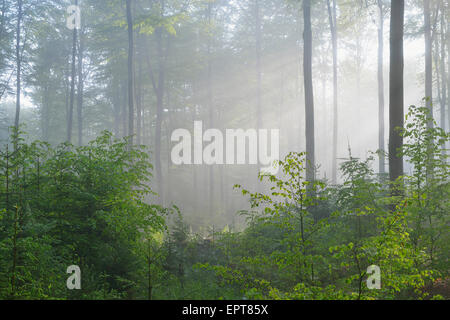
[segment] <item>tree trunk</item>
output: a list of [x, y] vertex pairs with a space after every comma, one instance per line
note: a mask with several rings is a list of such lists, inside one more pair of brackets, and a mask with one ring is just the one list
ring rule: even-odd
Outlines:
[[333, 8], [331, 8], [330, 1], [331, 0], [327, 0], [327, 4], [329, 20], [330, 28], [332, 39], [333, 63], [333, 142], [332, 165], [332, 183], [335, 184], [337, 183], [337, 151], [338, 117], [338, 104], [337, 71], [337, 19], [336, 0], [333, 0]]
[[[75, 94], [75, 87], [76, 69], [76, 65], [77, 43], [77, 27], [75, 26], [73, 30], [72, 54], [71, 71], [70, 99], [68, 113], [67, 136], [67, 142], [71, 143], [72, 141], [73, 114]], [[78, 5], [78, 0], [76, 0], [74, 5]]]
[[384, 48], [384, 43], [383, 39], [384, 29], [383, 3], [382, 0], [378, 0], [377, 4], [378, 6], [379, 17], [378, 32], [378, 69], [377, 73], [378, 79], [378, 97], [379, 111], [378, 115], [379, 125], [379, 152], [380, 150], [379, 159], [379, 173], [384, 175], [385, 171], [385, 159], [384, 152], [385, 148], [384, 144], [385, 136], [384, 111], [385, 106], [384, 97], [384, 78], [383, 74], [384, 62], [383, 56]]
[[42, 140], [48, 142], [49, 138], [49, 129], [50, 107], [50, 89], [50, 85], [46, 84], [44, 87], [42, 106], [41, 120], [42, 134]]
[[17, 10], [17, 15], [16, 38], [16, 94], [16, 104], [15, 123], [15, 127], [17, 131], [19, 127], [21, 100], [20, 102], [21, 95], [21, 60], [20, 51], [21, 29], [21, 25], [23, 13], [23, 5], [22, 0], [18, 0], [17, 5], [18, 6]]
[[83, 135], [83, 119], [82, 115], [83, 101], [84, 81], [83, 76], [84, 78], [83, 69], [83, 61], [84, 45], [82, 37], [82, 32], [80, 32], [79, 42], [78, 61], [78, 78], [77, 101], [77, 112], [78, 134], [78, 145], [82, 147], [83, 141], [82, 142]]
[[[158, 61], [159, 67], [158, 76], [157, 99], [156, 121], [155, 138], [155, 168], [158, 187], [158, 191], [160, 198], [160, 203], [164, 203], [164, 187], [162, 179], [161, 156], [161, 142], [162, 136], [161, 129], [162, 125], [163, 109], [163, 102], [165, 86], [165, 69], [163, 47], [162, 34], [163, 30], [160, 26], [156, 31], [156, 35], [158, 55]], [[163, 17], [164, 9], [164, 0], [161, 0], [161, 17]]]
[[128, 127], [129, 145], [130, 149], [133, 144], [134, 126], [134, 66], [133, 62], [134, 58], [134, 42], [133, 35], [134, 37], [133, 29], [133, 25], [131, 9], [131, 0], [127, 0], [126, 3], [127, 20], [128, 32]]
[[[311, 182], [314, 181], [315, 171], [315, 161], [314, 138], [314, 101], [313, 94], [312, 71], [312, 42], [311, 19], [311, 0], [304, 0], [303, 4], [304, 24], [304, 55], [303, 59], [304, 73], [305, 101], [305, 118], [306, 154], [307, 152], [306, 158], [307, 162], [306, 167], [306, 180]], [[311, 183], [307, 187], [312, 188]]]
[[389, 122], [390, 126], [389, 141], [389, 170], [391, 182], [395, 182], [399, 177], [403, 175], [403, 157], [399, 154], [399, 150], [403, 145], [403, 139], [397, 128], [403, 128], [404, 118], [404, 99], [403, 76], [404, 63], [403, 52], [404, 9], [404, 0], [391, 1], [390, 43], [390, 73], [389, 96], [389, 113], [390, 117]]
[[[440, 20], [441, 27], [441, 55], [440, 59], [441, 71], [442, 93], [442, 97], [440, 107], [441, 108], [440, 115], [440, 121], [441, 127], [445, 132], [446, 128], [446, 123], [445, 114], [447, 94], [447, 82], [445, 66], [446, 51], [445, 48], [445, 21], [444, 17], [445, 13], [445, 8], [441, 8], [441, 22]], [[445, 149], [445, 145], [444, 143], [443, 149]]]
[[433, 128], [433, 121], [432, 123], [433, 116], [433, 109], [432, 84], [432, 48], [431, 25], [430, 4], [430, 0], [424, 0], [424, 22], [425, 44], [425, 88], [426, 106], [430, 112], [430, 119], [427, 123], [428, 128]]
[[[450, 130], [450, 52], [450, 35], [448, 36], [447, 37], [447, 51], [449, 54], [447, 57], [447, 106], [448, 110], [447, 111], [448, 129]], [[447, 30], [446, 28], [447, 34], [450, 30], [450, 24], [448, 21], [447, 24]]]
[[[210, 33], [208, 36], [208, 45], [207, 52], [208, 56], [207, 85], [207, 95], [209, 114], [209, 124], [210, 128], [214, 128], [214, 107], [213, 103], [212, 82], [212, 55], [211, 51], [212, 43], [212, 36]], [[210, 165], [209, 168], [209, 212], [210, 216], [213, 212], [214, 202], [214, 166]], [[212, 27], [211, 23], [212, 7], [212, 2], [208, 2], [208, 10], [207, 14], [208, 24], [210, 28]]]
[[[256, 73], [257, 77], [256, 100], [256, 128], [258, 133], [262, 125], [262, 76], [261, 61], [262, 43], [262, 39], [261, 10], [259, 0], [255, 0], [255, 13], [256, 35], [255, 33], [256, 41]], [[258, 160], [257, 169], [257, 173], [256, 188], [259, 192], [259, 187], [260, 187], [258, 175], [259, 175], [260, 169], [259, 161]], [[258, 145], [259, 143], [259, 137], [258, 139]]]
[[[141, 54], [137, 57], [138, 65], [138, 73], [136, 87], [136, 108], [137, 114], [136, 123], [137, 125], [136, 130], [136, 134], [137, 144], [140, 145], [142, 144], [142, 59]], [[139, 37], [138, 39], [138, 44], [139, 42]]]
[[[135, 73], [135, 86], [136, 108], [136, 141], [137, 145], [142, 145], [142, 48], [142, 38], [140, 35], [140, 29], [136, 29], [136, 41], [137, 41], [135, 53], [135, 58], [138, 64], [137, 69], [137, 77]], [[133, 14], [136, 15], [137, 5], [135, 5], [133, 9]]]
[[127, 122], [128, 116], [127, 110], [128, 106], [128, 90], [126, 80], [124, 80], [121, 86], [121, 90], [123, 94], [122, 109], [122, 137], [126, 137], [127, 136], [128, 120]]
[[114, 122], [114, 134], [116, 138], [119, 138], [120, 134], [120, 114], [121, 110], [120, 103], [120, 89], [119, 81], [117, 77], [113, 77], [112, 84], [113, 93], [112, 94], [113, 99], [112, 104], [113, 102]]
[[5, 23], [6, 5], [6, 0], [3, 0], [2, 2], [1, 15], [0, 32], [0, 43], [2, 40], [5, 28]]

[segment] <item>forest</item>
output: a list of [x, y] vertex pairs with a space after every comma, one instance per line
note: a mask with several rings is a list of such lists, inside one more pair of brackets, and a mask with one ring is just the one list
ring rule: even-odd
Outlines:
[[0, 0], [0, 300], [450, 300], [450, 1], [441, 0]]

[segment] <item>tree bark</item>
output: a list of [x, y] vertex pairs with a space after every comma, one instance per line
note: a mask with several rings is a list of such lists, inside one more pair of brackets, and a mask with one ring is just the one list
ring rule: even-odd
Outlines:
[[[441, 22], [440, 20], [441, 27], [441, 55], [440, 59], [441, 63], [441, 71], [442, 93], [442, 97], [440, 107], [441, 108], [440, 113], [440, 121], [441, 127], [445, 132], [446, 128], [446, 115], [445, 111], [446, 107], [447, 91], [447, 82], [445, 66], [446, 51], [445, 46], [445, 21], [444, 17], [445, 13], [445, 8], [441, 8]], [[442, 147], [445, 148], [445, 145]]]
[[[315, 172], [315, 162], [314, 129], [314, 99], [313, 94], [312, 71], [312, 42], [311, 19], [311, 0], [304, 0], [303, 4], [304, 24], [304, 55], [303, 59], [304, 73], [305, 101], [305, 118], [306, 126], [305, 124], [306, 147], [306, 158], [307, 162], [306, 167], [306, 180], [310, 182], [314, 182]], [[311, 183], [307, 187], [312, 188]]]
[[[256, 74], [257, 78], [256, 97], [256, 128], [258, 133], [262, 125], [262, 70], [261, 61], [262, 43], [262, 39], [261, 10], [259, 0], [255, 0], [255, 22], [256, 28], [255, 32], [256, 42]], [[258, 160], [257, 169], [256, 190], [260, 191], [259, 190], [260, 186], [258, 177], [260, 172], [260, 166]], [[258, 139], [258, 145], [259, 143], [259, 137]]]
[[113, 102], [114, 116], [114, 133], [117, 139], [118, 138], [120, 137], [120, 115], [121, 111], [120, 96], [120, 92], [121, 88], [119, 82], [119, 80], [115, 77], [113, 77], [112, 84], [113, 89], [113, 93], [112, 95], [113, 99], [112, 104]]
[[[71, 73], [70, 96], [69, 108], [68, 113], [67, 136], [67, 142], [71, 143], [72, 141], [73, 114], [75, 95], [75, 87], [76, 69], [76, 65], [77, 43], [77, 27], [75, 26], [73, 30], [72, 45], [72, 52]], [[76, 0], [74, 5], [78, 5], [78, 0]]]
[[428, 128], [433, 128], [433, 121], [432, 123], [433, 116], [433, 108], [432, 85], [432, 48], [431, 25], [430, 4], [430, 0], [424, 0], [424, 16], [425, 50], [425, 88], [426, 106], [430, 112], [430, 119], [427, 123]]
[[133, 144], [134, 126], [134, 63], [134, 40], [133, 25], [131, 7], [131, 0], [127, 0], [126, 3], [127, 23], [128, 29], [128, 127], [129, 145], [130, 149]]
[[[163, 30], [160, 26], [156, 31], [155, 35], [156, 35], [157, 46], [158, 56], [158, 63], [159, 67], [158, 74], [158, 85], [156, 94], [157, 96], [157, 104], [155, 138], [155, 166], [156, 176], [158, 187], [158, 191], [160, 198], [160, 202], [164, 204], [164, 187], [162, 178], [161, 157], [161, 142], [162, 136], [161, 129], [162, 125], [163, 109], [165, 85], [165, 59], [164, 55], [162, 34]], [[160, 14], [162, 18], [164, 15], [164, 0], [161, 0], [161, 12]]]
[[82, 147], [83, 141], [83, 115], [82, 111], [83, 105], [84, 80], [83, 67], [83, 61], [84, 45], [82, 36], [82, 32], [80, 32], [79, 40], [78, 61], [78, 78], [77, 101], [77, 113], [78, 135], [78, 145]]
[[327, 4], [329, 20], [330, 28], [332, 39], [333, 63], [333, 142], [332, 165], [332, 183], [335, 184], [337, 183], [337, 151], [338, 119], [338, 104], [337, 63], [337, 19], [336, 0], [333, 0], [333, 7], [331, 8], [330, 0], [327, 0]]
[[[212, 35], [208, 33], [207, 55], [208, 53], [207, 80], [207, 95], [209, 114], [209, 124], [210, 128], [214, 128], [214, 107], [213, 103], [212, 82], [212, 55], [211, 51], [212, 43]], [[209, 167], [209, 213], [212, 214], [214, 206], [214, 168], [211, 164]], [[208, 2], [208, 6], [207, 13], [208, 24], [210, 28], [212, 27], [211, 23], [212, 9], [212, 2]]]
[[390, 43], [390, 71], [389, 100], [389, 113], [390, 117], [389, 122], [390, 126], [389, 141], [389, 165], [390, 181], [395, 182], [399, 177], [403, 175], [403, 157], [399, 154], [399, 150], [403, 145], [403, 138], [397, 128], [403, 128], [404, 120], [404, 95], [403, 72], [404, 67], [403, 46], [404, 22], [404, 0], [391, 1]]
[[378, 34], [378, 69], [377, 73], [378, 81], [378, 97], [379, 111], [378, 115], [379, 125], [379, 152], [380, 150], [379, 159], [379, 173], [384, 175], [385, 171], [385, 159], [384, 152], [385, 148], [384, 144], [385, 136], [384, 111], [385, 107], [384, 96], [384, 78], [383, 74], [384, 62], [383, 56], [384, 48], [383, 33], [384, 35], [384, 25], [383, 4], [382, 0], [378, 0], [377, 3], [379, 15]]
[[[138, 71], [136, 87], [136, 109], [137, 113], [136, 124], [137, 124], [136, 131], [136, 140], [138, 145], [142, 145], [142, 89], [142, 57], [140, 53], [137, 57], [138, 65]], [[138, 38], [138, 44], [139, 42], [139, 36]]]
[[45, 84], [44, 88], [42, 105], [41, 121], [42, 133], [42, 139], [47, 142], [49, 139], [49, 125], [50, 109], [50, 101], [51, 101], [49, 96], [50, 86], [49, 84]]
[[22, 0], [17, 0], [17, 14], [16, 37], [16, 70], [16, 104], [15, 123], [15, 127], [17, 131], [19, 127], [21, 102], [21, 59], [20, 50], [21, 30], [21, 26], [23, 15], [23, 4]]

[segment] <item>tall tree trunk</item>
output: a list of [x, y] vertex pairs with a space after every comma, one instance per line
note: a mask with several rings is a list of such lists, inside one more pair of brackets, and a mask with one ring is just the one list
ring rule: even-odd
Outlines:
[[378, 69], [377, 73], [378, 81], [378, 98], [379, 110], [378, 114], [379, 126], [379, 148], [380, 152], [379, 157], [379, 173], [384, 175], [385, 171], [385, 159], [384, 152], [385, 148], [384, 144], [385, 136], [384, 111], [385, 106], [384, 97], [384, 78], [383, 74], [384, 62], [383, 56], [384, 48], [383, 33], [384, 35], [384, 23], [383, 4], [382, 0], [377, 1], [379, 15], [378, 30]]
[[78, 78], [77, 101], [77, 113], [78, 135], [78, 145], [82, 147], [83, 141], [82, 142], [83, 135], [83, 116], [82, 112], [83, 104], [84, 80], [83, 67], [83, 55], [84, 51], [83, 34], [81, 30], [79, 39], [78, 62]]
[[[75, 95], [75, 89], [76, 69], [76, 65], [77, 43], [77, 27], [75, 26], [73, 30], [72, 45], [72, 52], [71, 73], [70, 96], [69, 108], [68, 112], [67, 135], [67, 142], [71, 143], [72, 141], [73, 114]], [[76, 0], [74, 5], [78, 5], [78, 0]]]
[[[448, 130], [450, 130], [450, 33], [450, 19], [447, 19], [446, 33], [446, 52], [449, 53], [447, 56], [447, 77], [446, 81], [447, 87], [447, 124]], [[445, 9], [450, 11], [450, 6]], [[444, 67], [445, 69], [445, 65], [444, 63]]]
[[49, 139], [49, 132], [50, 104], [50, 96], [49, 98], [50, 93], [49, 84], [46, 84], [44, 87], [43, 97], [42, 110], [41, 118], [42, 134], [42, 139], [47, 142]]
[[133, 25], [131, 7], [131, 0], [126, 0], [126, 9], [128, 32], [128, 128], [129, 144], [130, 148], [133, 144], [134, 124], [134, 66], [133, 62], [134, 58], [134, 40]]
[[120, 97], [120, 85], [118, 79], [115, 77], [113, 77], [112, 83], [113, 91], [113, 95], [112, 93], [113, 99], [114, 123], [114, 133], [117, 139], [120, 135], [120, 114], [121, 110]]
[[[169, 41], [167, 41], [166, 55], [164, 54], [163, 41], [163, 27], [158, 27], [155, 31], [158, 66], [158, 76], [156, 80], [155, 78], [150, 60], [150, 56], [148, 54], [146, 60], [149, 71], [151, 81], [156, 97], [156, 120], [154, 142], [155, 158], [154, 162], [156, 175], [156, 182], [159, 195], [159, 203], [164, 204], [164, 187], [162, 175], [161, 158], [162, 128], [165, 85], [165, 62], [168, 51]], [[164, 0], [160, 0], [160, 18], [164, 19], [165, 4]], [[195, 171], [195, 165], [194, 167], [194, 173]]]
[[20, 50], [21, 30], [21, 26], [23, 14], [23, 4], [22, 0], [17, 0], [17, 14], [16, 37], [16, 93], [16, 104], [15, 123], [15, 127], [17, 130], [19, 126], [20, 116], [21, 100], [20, 102], [21, 94], [21, 59]]
[[329, 20], [330, 28], [332, 39], [333, 63], [333, 143], [332, 166], [332, 183], [335, 184], [337, 183], [337, 148], [338, 140], [337, 142], [338, 128], [338, 108], [337, 67], [337, 9], [336, 0], [333, 0], [333, 7], [331, 8], [330, 0], [327, 0], [327, 4]]
[[[136, 33], [136, 43], [137, 41], [135, 52], [135, 58], [138, 64], [137, 69], [137, 77], [135, 73], [135, 85], [136, 111], [136, 141], [137, 145], [142, 145], [142, 48], [142, 38], [140, 35], [140, 29], [137, 29], [135, 33]], [[133, 14], [136, 15], [137, 5], [135, 5], [133, 9]]]
[[127, 113], [128, 105], [128, 89], [127, 85], [126, 80], [124, 80], [121, 86], [121, 90], [123, 94], [122, 109], [122, 137], [126, 137], [127, 135], [128, 129], [127, 131], [128, 125], [128, 120], [127, 122], [128, 116], [128, 111]]
[[[255, 19], [256, 35], [255, 33], [256, 41], [256, 73], [257, 77], [256, 100], [256, 128], [258, 132], [262, 125], [262, 71], [261, 67], [262, 41], [262, 32], [260, 0], [255, 0]], [[260, 186], [259, 181], [257, 177], [256, 184], [256, 188], [258, 191]], [[259, 161], [258, 160], [257, 169], [257, 176], [259, 175], [260, 169]], [[259, 143], [259, 136], [258, 138], [258, 145]]]
[[[304, 55], [303, 59], [304, 73], [305, 101], [305, 118], [306, 154], [307, 152], [306, 158], [307, 162], [306, 167], [306, 180], [311, 182], [314, 181], [315, 171], [314, 123], [314, 100], [313, 93], [312, 70], [312, 42], [311, 19], [311, 0], [304, 0], [303, 4], [304, 24]], [[310, 189], [312, 184], [308, 184]]]
[[450, 34], [449, 36], [450, 28], [450, 22], [447, 21], [447, 26], [446, 31], [447, 36], [446, 38], [447, 52], [449, 53], [447, 57], [447, 110], [448, 129], [450, 130]]
[[433, 127], [433, 121], [432, 123], [433, 113], [433, 108], [432, 85], [432, 48], [431, 25], [430, 0], [424, 0], [424, 16], [425, 50], [425, 89], [426, 105], [430, 112], [430, 120], [426, 123], [429, 128]]
[[389, 170], [391, 182], [395, 182], [399, 177], [403, 175], [403, 157], [399, 154], [399, 150], [403, 145], [403, 138], [397, 128], [403, 128], [404, 120], [404, 95], [403, 72], [404, 67], [403, 46], [404, 22], [404, 0], [391, 1], [390, 43], [390, 69], [389, 100], [389, 113], [390, 117], [389, 122], [390, 126], [389, 143]]
[[5, 24], [6, 6], [6, 0], [3, 0], [2, 2], [1, 13], [0, 20], [1, 18], [0, 25], [0, 42], [2, 42], [3, 34], [4, 36]]
[[[445, 46], [445, 21], [444, 17], [445, 13], [445, 8], [441, 8], [441, 15], [440, 19], [441, 29], [441, 55], [440, 59], [441, 71], [442, 93], [442, 97], [440, 105], [441, 110], [440, 111], [440, 121], [441, 127], [445, 132], [446, 128], [446, 123], [445, 114], [447, 94], [447, 82], [445, 66], [446, 51]], [[442, 148], [445, 149], [445, 144]]]
[[[158, 74], [157, 101], [156, 119], [155, 140], [155, 168], [159, 194], [161, 203], [164, 203], [164, 187], [162, 178], [161, 157], [161, 146], [162, 132], [161, 132], [163, 112], [163, 104], [165, 85], [165, 69], [162, 34], [163, 30], [160, 26], [156, 31], [156, 36], [158, 56], [158, 63], [159, 67]], [[164, 13], [164, 0], [161, 0], [161, 12], [160, 14], [163, 19]]]
[[[142, 144], [142, 57], [140, 52], [138, 57], [137, 55], [138, 67], [138, 71], [136, 87], [136, 108], [137, 114], [136, 123], [137, 125], [136, 130], [136, 134], [137, 144], [140, 145]], [[138, 38], [138, 44], [139, 42], [139, 36]]]
[[[212, 43], [212, 36], [209, 32], [208, 38], [207, 51], [208, 56], [207, 77], [207, 95], [209, 114], [209, 124], [210, 128], [214, 128], [214, 107], [213, 103], [212, 82], [212, 55], [211, 51]], [[214, 166], [210, 165], [209, 168], [209, 210], [210, 216], [213, 212], [214, 204]], [[208, 2], [207, 16], [209, 28], [211, 29], [212, 25], [211, 26], [212, 6], [212, 2]]]

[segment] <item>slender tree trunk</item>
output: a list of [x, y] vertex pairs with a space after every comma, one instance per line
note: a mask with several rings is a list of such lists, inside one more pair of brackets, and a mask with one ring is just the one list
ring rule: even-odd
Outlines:
[[[214, 111], [212, 85], [212, 55], [211, 51], [212, 43], [212, 36], [210, 33], [208, 36], [207, 52], [208, 56], [207, 85], [207, 95], [209, 114], [209, 124], [210, 128], [214, 128]], [[213, 212], [214, 208], [214, 166], [210, 165], [209, 168], [209, 210], [210, 216]], [[208, 24], [210, 28], [212, 27], [211, 23], [212, 9], [212, 2], [208, 2], [208, 10], [207, 14]]]
[[14, 297], [16, 293], [16, 271], [18, 256], [17, 258], [18, 252], [17, 240], [18, 236], [18, 222], [19, 218], [18, 215], [19, 207], [17, 206], [15, 210], [14, 221], [14, 230], [12, 242], [13, 246], [12, 250], [13, 260], [11, 275], [11, 295]]
[[[155, 158], [154, 162], [156, 175], [156, 182], [159, 195], [159, 201], [162, 205], [164, 202], [164, 187], [162, 174], [161, 159], [162, 128], [165, 85], [165, 63], [166, 57], [164, 54], [163, 41], [163, 27], [158, 27], [155, 32], [157, 54], [158, 66], [158, 76], [156, 81], [150, 61], [150, 58], [147, 54], [147, 63], [153, 88], [156, 96], [156, 120], [154, 142]], [[164, 19], [164, 7], [165, 3], [164, 0], [160, 0], [160, 15], [161, 19]], [[168, 54], [168, 47], [166, 50], [166, 55]], [[169, 46], [169, 42], [167, 40], [167, 46]], [[194, 173], [195, 171], [195, 165], [194, 167]]]
[[19, 127], [21, 103], [21, 59], [20, 50], [21, 30], [21, 26], [23, 14], [23, 4], [22, 0], [17, 0], [17, 14], [16, 37], [16, 77], [16, 103], [15, 124], [15, 128], [18, 129]]
[[50, 96], [49, 89], [49, 84], [46, 84], [44, 88], [42, 106], [42, 115], [41, 113], [42, 120], [41, 124], [42, 128], [42, 139], [47, 142], [49, 139], [49, 130], [50, 110], [50, 99], [49, 94]]
[[152, 252], [150, 242], [150, 240], [148, 240], [149, 244], [148, 245], [148, 300], [152, 300], [152, 291], [153, 287], [152, 276], [151, 265], [152, 267]]
[[447, 34], [446, 41], [447, 47], [447, 51], [449, 54], [447, 56], [447, 110], [448, 129], [450, 130], [450, 34], [449, 36], [450, 28], [450, 22], [447, 21], [446, 36]]
[[390, 43], [390, 73], [389, 96], [390, 131], [389, 138], [389, 164], [390, 178], [391, 182], [395, 182], [399, 177], [403, 175], [403, 157], [399, 154], [399, 150], [403, 145], [403, 139], [397, 128], [403, 128], [404, 120], [404, 91], [403, 76], [404, 62], [403, 53], [404, 7], [404, 0], [391, 1]]
[[432, 48], [431, 25], [430, 0], [424, 0], [424, 22], [425, 44], [425, 89], [426, 105], [430, 112], [430, 121], [426, 122], [429, 128], [433, 127], [433, 121], [432, 123], [433, 115], [433, 108], [432, 85]]
[[[141, 52], [137, 58], [138, 64], [138, 73], [136, 87], [136, 106], [137, 116], [136, 121], [137, 125], [136, 130], [136, 134], [137, 144], [140, 145], [142, 144], [142, 59]], [[139, 43], [139, 39], [138, 37], [138, 41]]]
[[113, 78], [113, 98], [114, 118], [114, 133], [117, 139], [120, 135], [120, 115], [121, 111], [120, 96], [120, 89], [121, 89], [117, 79]]
[[[446, 38], [446, 52], [449, 53], [447, 56], [447, 77], [446, 81], [447, 87], [447, 125], [448, 130], [450, 130], [450, 33], [450, 19], [447, 19], [447, 25], [445, 29], [447, 31], [445, 32]], [[449, 10], [445, 12], [450, 12], [450, 7], [450, 6], [445, 9], [445, 10]], [[445, 69], [445, 65], [444, 63], [444, 67]]]
[[[161, 203], [164, 203], [164, 187], [162, 178], [161, 157], [161, 146], [162, 132], [161, 132], [163, 112], [163, 102], [165, 86], [165, 68], [163, 48], [162, 34], [163, 30], [160, 26], [156, 31], [156, 35], [158, 55], [158, 62], [159, 66], [158, 79], [157, 102], [156, 122], [155, 137], [155, 168], [159, 194]], [[164, 4], [164, 0], [161, 0], [161, 17], [163, 17]]]
[[128, 105], [128, 90], [126, 81], [125, 79], [121, 86], [121, 90], [123, 94], [122, 109], [122, 137], [126, 137], [127, 135], [128, 129], [127, 131], [128, 125], [128, 120], [127, 122], [128, 116], [128, 111], [127, 113]]
[[[445, 46], [445, 21], [444, 17], [445, 13], [445, 8], [441, 8], [441, 22], [440, 20], [441, 27], [441, 55], [440, 59], [441, 71], [442, 93], [442, 96], [440, 108], [441, 108], [440, 113], [440, 121], [441, 127], [445, 132], [446, 128], [446, 114], [445, 114], [447, 94], [447, 80], [445, 66], [446, 51]], [[444, 143], [443, 149], [445, 149], [445, 145]]]
[[384, 62], [383, 56], [384, 48], [384, 43], [383, 39], [384, 31], [384, 23], [383, 4], [382, 0], [377, 1], [379, 15], [378, 32], [378, 69], [377, 73], [378, 79], [378, 97], [379, 111], [378, 115], [379, 125], [379, 148], [380, 152], [379, 157], [379, 173], [384, 175], [385, 171], [385, 159], [384, 152], [385, 148], [384, 144], [385, 136], [384, 112], [385, 107], [384, 94], [384, 78], [383, 74]]
[[[260, 0], [255, 0], [255, 25], [256, 31], [255, 35], [256, 41], [256, 74], [257, 78], [256, 91], [256, 128], [258, 132], [262, 125], [262, 66], [261, 62], [262, 46], [262, 32], [261, 13]], [[257, 169], [256, 189], [259, 190], [260, 186], [258, 176], [260, 172], [260, 166], [258, 160]], [[259, 136], [258, 138], [258, 145], [259, 143]]]
[[128, 129], [129, 143], [130, 149], [133, 144], [134, 126], [134, 60], [134, 41], [133, 22], [132, 17], [131, 4], [132, 0], [127, 0], [126, 5], [128, 33]]
[[338, 140], [337, 142], [338, 128], [338, 100], [337, 67], [337, 9], [336, 0], [333, 0], [333, 7], [331, 8], [330, 0], [327, 0], [327, 4], [329, 20], [330, 27], [332, 38], [333, 64], [333, 143], [332, 166], [332, 183], [335, 184], [337, 183], [337, 148]]
[[[168, 84], [166, 90], [166, 104], [168, 112], [168, 118], [165, 124], [165, 129], [167, 133], [166, 136], [167, 149], [170, 154], [171, 142], [171, 137], [170, 132], [172, 132], [172, 127], [174, 123], [173, 117], [173, 113], [171, 109], [171, 93], [170, 88], [172, 87]], [[171, 157], [168, 153], [167, 159], [167, 172], [165, 194], [166, 203], [170, 203], [172, 197], [171, 176], [172, 178], [171, 161]]]
[[[135, 33], [136, 33], [136, 40], [135, 59], [138, 65], [137, 68], [137, 74], [138, 75], [134, 74], [135, 78], [135, 86], [136, 112], [136, 141], [137, 145], [142, 145], [142, 49], [141, 51], [142, 45], [142, 38], [140, 35], [140, 29], [137, 29]], [[138, 5], [135, 5], [133, 9], [133, 13], [135, 16]]]
[[83, 34], [84, 33], [80, 32], [79, 40], [78, 61], [78, 78], [77, 101], [77, 113], [78, 135], [78, 145], [82, 147], [83, 141], [83, 115], [82, 111], [83, 105], [84, 83], [83, 64], [83, 55], [84, 51]]
[[[306, 158], [307, 162], [306, 167], [306, 180], [311, 182], [314, 181], [315, 171], [314, 121], [314, 101], [313, 94], [312, 71], [312, 42], [311, 19], [311, 0], [304, 0], [303, 3], [304, 25], [304, 58], [303, 56], [304, 74], [305, 100], [305, 120], [306, 124], [305, 128], [306, 144]], [[309, 188], [312, 187], [310, 183]]]
[[[70, 96], [69, 108], [68, 113], [67, 136], [67, 142], [71, 143], [72, 141], [73, 114], [75, 95], [75, 89], [76, 69], [76, 65], [77, 43], [77, 27], [75, 26], [73, 30], [72, 45], [72, 54], [71, 73]], [[78, 5], [78, 0], [76, 0], [74, 5]]]
[[0, 20], [1, 18], [0, 25], [0, 42], [1, 44], [2, 40], [4, 33], [5, 27], [5, 23], [6, 5], [6, 0], [3, 0], [2, 3], [1, 13]]

